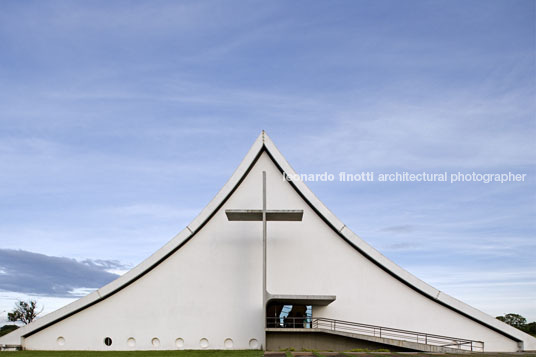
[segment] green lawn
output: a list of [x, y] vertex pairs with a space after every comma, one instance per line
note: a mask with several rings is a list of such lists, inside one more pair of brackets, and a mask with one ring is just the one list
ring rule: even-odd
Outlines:
[[[112, 351], [29, 351], [7, 352], [0, 352], [0, 357], [95, 357], [99, 356], [118, 357], [130, 356], [135, 357], [140, 357], [144, 356], [155, 357], [175, 356], [180, 357], [262, 357], [264, 352], [251, 350], [237, 351], [206, 350], [202, 351], [196, 350], [184, 350], [182, 351], [126, 351], [122, 352]], [[420, 353], [410, 354], [400, 353], [368, 352], [354, 353], [345, 352], [338, 356], [359, 357], [453, 357], [457, 356], [464, 357], [536, 357], [536, 353], [492, 353], [454, 354], [434, 354]], [[310, 357], [333, 357], [324, 352], [312, 352]], [[294, 357], [292, 352], [281, 352], [289, 357]]]
[[258, 357], [263, 356], [263, 352], [254, 350], [236, 351], [207, 350], [203, 351], [195, 351], [126, 351], [122, 352], [92, 351], [29, 351], [7, 352], [0, 352], [0, 356], [27, 357], [95, 357], [104, 355], [111, 357], [140, 357], [144, 356], [157, 357], [165, 357], [169, 356], [184, 357]]

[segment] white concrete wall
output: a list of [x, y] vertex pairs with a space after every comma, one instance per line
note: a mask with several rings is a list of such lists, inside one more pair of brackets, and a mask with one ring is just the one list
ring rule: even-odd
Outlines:
[[[263, 154], [246, 179], [226, 203], [192, 240], [148, 274], [109, 298], [39, 332], [25, 339], [25, 347], [29, 349], [67, 350], [80, 349], [124, 350], [135, 349], [176, 349], [176, 338], [183, 338], [185, 349], [199, 349], [201, 338], [206, 338], [210, 349], [225, 348], [224, 341], [229, 338], [233, 340], [233, 349], [251, 348], [250, 339], [256, 339], [261, 347], [264, 343], [262, 300], [262, 228], [260, 222], [228, 222], [223, 209], [261, 209], [261, 171], [267, 170], [268, 192], [268, 209], [304, 209], [303, 222], [268, 222], [268, 290], [274, 294], [316, 294], [337, 295], [337, 300], [329, 306], [315, 309], [313, 315], [484, 341], [487, 351], [517, 351], [517, 343], [426, 298], [384, 272], [339, 237], [316, 215], [283, 178], [267, 155]], [[104, 345], [104, 337], [111, 337], [114, 343], [109, 347]], [[160, 342], [160, 347], [154, 347], [150, 341], [156, 337]], [[136, 346], [126, 345], [129, 338], [136, 339]], [[65, 340], [62, 346], [57, 343], [59, 336]]]

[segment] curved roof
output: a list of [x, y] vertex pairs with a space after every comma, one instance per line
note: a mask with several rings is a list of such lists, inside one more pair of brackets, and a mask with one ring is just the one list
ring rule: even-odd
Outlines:
[[[109, 297], [132, 283], [150, 271], [186, 243], [205, 225], [237, 188], [263, 152], [268, 154], [281, 172], [293, 177], [296, 173], [263, 130], [238, 167], [227, 182], [204, 209], [179, 233], [155, 253], [131, 270], [105, 286], [78, 300], [0, 338], [0, 342], [11, 344], [20, 344], [20, 338], [32, 335], [43, 329]], [[534, 338], [527, 334], [488, 315], [434, 288], [408, 272], [384, 256], [354, 233], [325, 206], [302, 181], [289, 181], [296, 191], [323, 220], [327, 224], [354, 248], [386, 272], [413, 289], [427, 297], [471, 319], [519, 342], [527, 342]]]

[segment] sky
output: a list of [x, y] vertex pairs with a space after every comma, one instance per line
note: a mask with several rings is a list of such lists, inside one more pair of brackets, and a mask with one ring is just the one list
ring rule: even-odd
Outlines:
[[342, 182], [338, 180], [306, 182], [313, 192], [354, 232], [400, 266], [435, 287], [491, 315], [517, 313], [536, 321], [536, 167], [536, 65], [535, 4], [534, 0], [414, 1], [381, 0], [291, 1], [4, 1], [0, 2], [0, 325], [17, 299], [35, 298], [46, 314], [103, 285], [144, 260], [186, 226], [227, 181], [261, 131], [265, 130], [298, 173], [403, 173], [526, 174], [523, 182]]

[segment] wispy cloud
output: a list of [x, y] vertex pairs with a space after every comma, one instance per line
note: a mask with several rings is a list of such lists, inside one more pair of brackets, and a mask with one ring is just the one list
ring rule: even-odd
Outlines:
[[410, 233], [415, 231], [416, 229], [416, 227], [411, 225], [399, 225], [397, 226], [392, 226], [386, 227], [380, 230], [381, 232], [398, 233]]
[[[442, 98], [428, 98], [423, 102], [421, 97], [416, 101], [405, 99], [395, 102], [384, 102], [381, 97], [371, 106], [357, 106], [347, 108], [341, 113], [332, 113], [339, 117], [332, 129], [321, 134], [312, 134], [309, 141], [317, 153], [329, 155], [332, 161], [341, 168], [382, 169], [405, 168], [409, 170], [437, 170], [499, 168], [533, 165], [535, 161], [533, 154], [534, 144], [532, 138], [536, 133], [536, 128], [529, 119], [536, 109], [532, 102], [533, 92], [511, 88], [518, 93], [492, 94], [483, 88], [474, 88], [475, 92], [443, 94]], [[512, 124], [508, 126], [503, 125], [505, 118], [510, 118]]]
[[496, 316], [511, 312], [520, 313], [532, 321], [536, 320], [536, 309], [533, 292], [536, 286], [536, 272], [532, 266], [525, 269], [518, 269], [511, 267], [498, 268], [492, 267], [476, 270], [469, 265], [458, 266], [438, 264], [430, 265], [425, 264], [421, 265], [412, 264], [405, 267], [420, 278], [438, 289], [491, 315]]
[[192, 220], [201, 210], [201, 208], [178, 209], [176, 206], [157, 204], [151, 204], [140, 203], [117, 207], [111, 207], [102, 209], [103, 212], [109, 214], [126, 217], [133, 219], [140, 216], [147, 216], [159, 219], [177, 219]]

